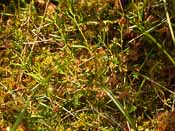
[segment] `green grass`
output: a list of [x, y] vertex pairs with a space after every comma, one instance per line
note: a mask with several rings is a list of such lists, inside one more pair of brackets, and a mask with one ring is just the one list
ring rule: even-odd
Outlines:
[[0, 129], [9, 128], [13, 131], [18, 130], [56, 130], [60, 131], [65, 130], [88, 130], [117, 131], [125, 129], [144, 131], [145, 130], [156, 130], [158, 122], [158, 117], [160, 112], [173, 111], [174, 93], [175, 68], [174, 37], [174, 17], [170, 5], [165, 5], [166, 1], [161, 2], [156, 0], [148, 1], [135, 0], [129, 3], [121, 9], [118, 3], [112, 0], [107, 1], [101, 0], [81, 0], [77, 1], [71, 0], [59, 0], [57, 5], [51, 6], [49, 0], [46, 0], [44, 5], [34, 2], [20, 4], [18, 0], [17, 6], [12, 0], [8, 6], [1, 3], [0, 20], [0, 80]]

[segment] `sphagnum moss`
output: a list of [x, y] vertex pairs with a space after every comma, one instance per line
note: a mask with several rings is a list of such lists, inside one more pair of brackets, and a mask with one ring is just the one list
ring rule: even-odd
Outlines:
[[[175, 77], [173, 75], [175, 71], [174, 64], [174, 47], [172, 34], [174, 18], [171, 9], [165, 4], [155, 0], [142, 2], [142, 0], [133, 1], [119, 0], [121, 1], [110, 0], [106, 1], [102, 0], [76, 1], [69, 0], [51, 1], [37, 1], [26, 2], [22, 1], [24, 5], [10, 1], [8, 6], [0, 1], [1, 18], [0, 33], [0, 58], [0, 126], [1, 129], [22, 130], [122, 130], [150, 130], [163, 129], [162, 121], [171, 120], [173, 113], [159, 119], [159, 112], [163, 112], [173, 110], [174, 93], [173, 90]], [[42, 9], [37, 6], [43, 2]], [[9, 10], [12, 6], [14, 11]]]

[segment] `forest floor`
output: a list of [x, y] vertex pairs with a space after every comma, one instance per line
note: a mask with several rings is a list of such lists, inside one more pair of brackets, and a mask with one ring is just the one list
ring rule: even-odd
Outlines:
[[174, 107], [175, 97], [175, 40], [174, 36], [175, 20], [173, 5], [174, 3], [169, 0], [167, 5], [165, 0], [161, 1], [151, 0], [138, 0], [130, 2], [123, 0], [60, 0], [46, 1], [38, 0], [27, 3], [18, 0], [18, 4], [12, 1], [8, 3], [0, 3], [0, 108], [0, 129], [5, 130], [9, 129], [13, 131], [17, 130], [22, 131], [46, 130], [55, 131], [61, 131], [66, 130], [71, 131], [90, 131], [121, 131], [119, 130], [129, 131], [133, 130], [137, 131], [165, 131], [163, 130], [175, 131], [175, 117]]

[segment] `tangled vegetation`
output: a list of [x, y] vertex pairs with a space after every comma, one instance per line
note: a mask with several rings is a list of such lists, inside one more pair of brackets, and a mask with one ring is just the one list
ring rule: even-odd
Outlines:
[[175, 40], [174, 35], [175, 17], [173, 12], [175, 11], [175, 2], [172, 0], [120, 0], [30, 0], [8, 0], [10, 1], [2, 0], [0, 4], [0, 92], [0, 127], [2, 130], [9, 129], [13, 131], [18, 130], [26, 131], [41, 130], [61, 131], [65, 130], [72, 131], [76, 130], [81, 131], [96, 130], [103, 131], [136, 130], [143, 131], [148, 130], [167, 131], [174, 131], [175, 119], [174, 105], [175, 97], [174, 89], [175, 85]]

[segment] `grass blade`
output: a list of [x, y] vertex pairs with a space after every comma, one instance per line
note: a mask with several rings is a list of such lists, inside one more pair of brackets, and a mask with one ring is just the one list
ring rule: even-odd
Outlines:
[[25, 108], [21, 111], [16, 120], [12, 128], [12, 129], [9, 130], [11, 131], [16, 131], [18, 127], [23, 119], [28, 106], [29, 101], [28, 101]]
[[167, 21], [171, 35], [174, 45], [175, 43], [175, 38], [174, 33], [171, 22], [169, 14], [167, 7], [167, 1], [165, 0], [163, 0], [164, 4], [165, 12], [166, 13]]
[[137, 131], [137, 129], [135, 125], [135, 123], [132, 119], [127, 112], [127, 111], [124, 110], [124, 108], [120, 103], [114, 96], [112, 92], [106, 87], [103, 87], [104, 90], [110, 98], [121, 112], [127, 120], [132, 127], [133, 128], [135, 128], [133, 129]]
[[151, 39], [163, 52], [168, 58], [172, 63], [175, 67], [175, 59], [174, 61], [173, 57], [171, 57], [171, 56], [162, 46], [158, 41], [157, 43], [157, 40], [147, 32], [144, 32], [144, 35]]

